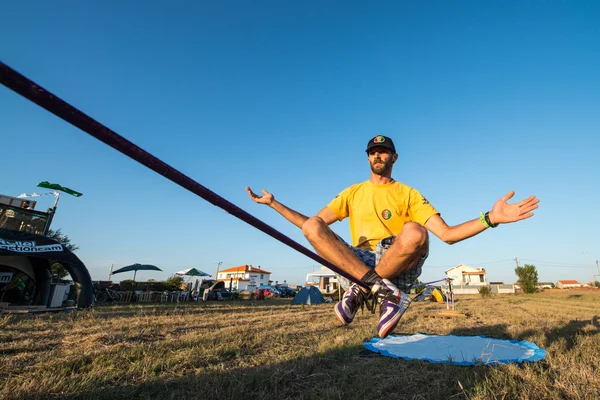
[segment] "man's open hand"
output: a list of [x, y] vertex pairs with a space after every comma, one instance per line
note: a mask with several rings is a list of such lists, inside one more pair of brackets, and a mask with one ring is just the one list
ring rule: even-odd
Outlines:
[[260, 204], [271, 205], [274, 199], [274, 196], [270, 193], [263, 189], [262, 191], [263, 195], [263, 196], [258, 195], [251, 190], [249, 186], [248, 187], [247, 185], [246, 190], [250, 197], [253, 201]]
[[514, 195], [515, 191], [511, 191], [495, 203], [489, 215], [490, 221], [494, 224], [511, 223], [532, 217], [534, 215], [532, 211], [538, 208], [539, 199], [534, 196], [531, 196], [519, 202], [511, 204], [507, 203]]

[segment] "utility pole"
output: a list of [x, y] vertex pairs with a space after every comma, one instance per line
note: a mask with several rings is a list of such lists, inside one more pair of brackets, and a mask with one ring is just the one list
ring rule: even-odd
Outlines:
[[110, 270], [109, 272], [108, 281], [111, 281], [112, 272], [113, 270], [114, 264], [111, 264]]
[[215, 281], [216, 280], [218, 279], [218, 275], [222, 262], [218, 262], [217, 269], [215, 277]]
[[517, 268], [519, 268], [518, 258], [516, 257], [515, 256], [515, 260]]

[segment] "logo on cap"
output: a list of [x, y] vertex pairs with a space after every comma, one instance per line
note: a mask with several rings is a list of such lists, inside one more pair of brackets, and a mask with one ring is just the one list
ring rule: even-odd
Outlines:
[[374, 144], [375, 143], [383, 143], [385, 141], [385, 137], [381, 136], [378, 136], [373, 139]]
[[387, 220], [391, 218], [392, 214], [390, 210], [386, 209], [384, 209], [381, 214], [384, 220]]

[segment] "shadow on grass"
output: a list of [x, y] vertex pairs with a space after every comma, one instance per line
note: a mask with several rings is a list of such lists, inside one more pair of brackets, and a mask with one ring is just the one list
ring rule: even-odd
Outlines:
[[554, 343], [558, 341], [566, 340], [566, 348], [568, 352], [575, 346], [577, 336], [592, 336], [600, 334], [600, 316], [595, 316], [588, 320], [582, 320], [576, 319], [570, 321], [561, 327], [549, 329], [545, 328], [527, 330], [521, 333], [519, 338], [515, 338], [509, 333], [507, 324], [503, 324], [475, 327], [457, 328], [451, 331], [451, 334], [465, 336], [481, 336], [492, 337], [502, 339], [510, 339], [527, 340], [532, 337], [542, 335], [545, 339], [545, 343], [536, 343], [537, 345], [549, 347]]
[[486, 325], [475, 327], [461, 327], [453, 329], [450, 333], [453, 335], [462, 336], [481, 336], [492, 337], [500, 339], [515, 339], [509, 334], [508, 330], [509, 324], [498, 324], [496, 325]]
[[[568, 323], [561, 327], [548, 330], [546, 329], [542, 330], [546, 342], [545, 346], [549, 346], [558, 341], [566, 341], [566, 350], [569, 351], [575, 346], [577, 337], [582, 336], [594, 336], [600, 334], [600, 316], [595, 316], [588, 320], [581, 320], [577, 319], [569, 321]], [[524, 337], [529, 337], [539, 333], [539, 330], [531, 330], [523, 332]]]
[[[239, 358], [234, 354], [224, 354], [221, 362], [208, 366], [199, 365], [196, 374], [169, 379], [152, 378], [136, 385], [116, 387], [107, 387], [99, 382], [88, 384], [98, 387], [74, 396], [60, 396], [65, 399], [170, 399], [193, 398], [218, 399], [322, 399], [338, 398], [359, 399], [428, 399], [467, 398], [466, 394], [474, 388], [480, 380], [484, 380], [493, 367], [478, 366], [474, 367], [465, 367], [389, 358], [365, 352], [363, 346], [348, 346], [328, 352], [305, 356], [290, 361], [246, 368], [239, 367]], [[31, 399], [48, 398], [47, 394], [43, 397], [28, 396]]]

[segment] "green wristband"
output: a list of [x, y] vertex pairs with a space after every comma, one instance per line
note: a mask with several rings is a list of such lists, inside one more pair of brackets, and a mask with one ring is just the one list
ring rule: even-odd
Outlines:
[[484, 213], [482, 212], [480, 212], [480, 220], [485, 227], [487, 228], [491, 227], [490, 226], [486, 220], [486, 217]]

